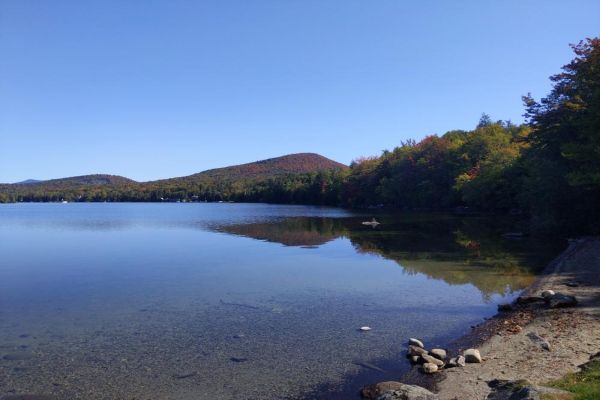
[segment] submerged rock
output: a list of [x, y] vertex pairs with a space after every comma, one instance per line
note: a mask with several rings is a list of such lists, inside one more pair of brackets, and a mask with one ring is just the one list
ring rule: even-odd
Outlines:
[[419, 386], [405, 384], [394, 381], [387, 381], [365, 386], [361, 391], [361, 394], [364, 398], [374, 400], [437, 400], [438, 398], [435, 394]]
[[190, 372], [185, 372], [180, 374], [176, 374], [172, 376], [176, 379], [184, 379], [192, 377], [198, 374], [197, 373], [196, 371], [188, 371]]
[[467, 349], [464, 353], [464, 358], [466, 363], [481, 363], [482, 359], [480, 353], [478, 349]]
[[390, 391], [402, 388], [404, 384], [396, 381], [386, 381], [364, 386], [361, 390], [361, 397], [368, 399], [375, 399], [384, 393]]
[[383, 369], [373, 364], [368, 362], [356, 361], [352, 363], [354, 364], [368, 369], [369, 369], [384, 373], [387, 372]]
[[40, 394], [11, 394], [13, 395], [8, 395], [0, 396], [0, 400], [57, 400], [57, 398], [53, 396]]
[[430, 392], [423, 388], [417, 386], [413, 386], [414, 389], [397, 390], [385, 393], [381, 396], [376, 399], [378, 400], [437, 400], [438, 396]]
[[15, 361], [26, 360], [30, 359], [34, 357], [32, 353], [8, 353], [10, 354], [6, 354], [2, 357], [4, 360], [11, 361]]

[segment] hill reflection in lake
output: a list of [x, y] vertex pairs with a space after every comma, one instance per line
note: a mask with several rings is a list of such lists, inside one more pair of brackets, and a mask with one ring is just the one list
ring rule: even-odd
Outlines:
[[384, 215], [377, 217], [382, 223], [375, 228], [361, 224], [365, 217], [332, 218], [306, 217], [290, 217], [267, 222], [237, 224], [212, 227], [217, 231], [290, 246], [312, 247], [319, 246], [338, 238], [348, 238], [359, 253], [374, 254], [395, 261], [406, 273], [413, 274], [421, 273], [432, 279], [440, 279], [451, 285], [471, 284], [478, 288], [485, 299], [494, 294], [512, 293], [524, 289], [533, 282], [536, 274], [564, 244], [560, 241], [551, 241], [528, 238], [508, 239], [501, 235], [513, 228], [511, 220], [477, 216], [461, 216], [449, 214], [429, 214], [406, 213], [393, 215]]

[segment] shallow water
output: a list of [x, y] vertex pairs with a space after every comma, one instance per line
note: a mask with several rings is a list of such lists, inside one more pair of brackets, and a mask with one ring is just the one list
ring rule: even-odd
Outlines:
[[[428, 345], [443, 345], [495, 312], [497, 304], [511, 300], [533, 280], [535, 271], [560, 250], [560, 244], [504, 239], [499, 234], [514, 229], [509, 221], [435, 214], [376, 215], [382, 224], [374, 229], [360, 223], [372, 217], [332, 208], [254, 204], [13, 204], [0, 206], [0, 395], [34, 393], [61, 399], [220, 399], [353, 398], [362, 383], [396, 377], [411, 368], [402, 354], [407, 336], [422, 337]], [[373, 328], [369, 333], [356, 330], [365, 324]]]

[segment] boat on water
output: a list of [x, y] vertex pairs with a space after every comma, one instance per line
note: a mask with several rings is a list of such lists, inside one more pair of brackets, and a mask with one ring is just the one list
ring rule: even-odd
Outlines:
[[373, 219], [370, 221], [365, 221], [361, 223], [364, 225], [370, 226], [374, 227], [380, 224], [375, 218], [371, 218]]

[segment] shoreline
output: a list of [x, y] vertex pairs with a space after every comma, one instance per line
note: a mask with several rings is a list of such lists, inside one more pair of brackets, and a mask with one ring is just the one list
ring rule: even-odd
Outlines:
[[[524, 303], [512, 302], [510, 311], [500, 311], [493, 317], [472, 328], [471, 332], [450, 342], [447, 349], [450, 358], [469, 348], [479, 348], [484, 361], [480, 364], [468, 364], [464, 367], [447, 369], [431, 375], [424, 375], [416, 365], [400, 378], [399, 382], [423, 387], [435, 393], [440, 400], [469, 399], [484, 399], [493, 391], [489, 384], [495, 380], [514, 380], [525, 379], [538, 386], [571, 372], [580, 371], [579, 367], [600, 351], [600, 237], [585, 237], [571, 241], [566, 249], [546, 266], [536, 281], [521, 294], [520, 298], [533, 298], [540, 295], [542, 290], [550, 290], [577, 297], [578, 306], [565, 308], [548, 308], [541, 302]], [[550, 346], [550, 350], [543, 349], [533, 338], [534, 334], [545, 339]]]

